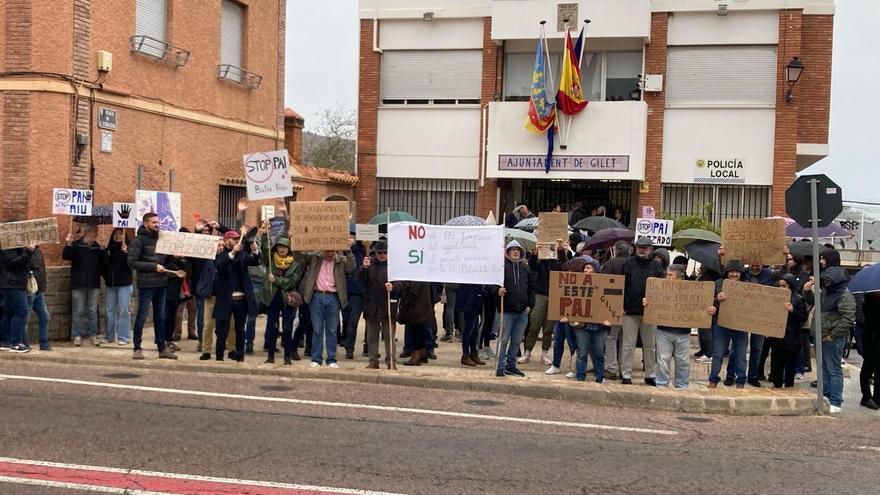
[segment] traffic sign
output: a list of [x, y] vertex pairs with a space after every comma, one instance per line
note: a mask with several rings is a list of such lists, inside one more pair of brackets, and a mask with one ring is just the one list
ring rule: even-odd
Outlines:
[[824, 174], [816, 174], [812, 175], [802, 175], [786, 190], [786, 210], [789, 216], [800, 225], [807, 228], [811, 227], [812, 212], [810, 199], [811, 197], [810, 182], [815, 179], [817, 188], [817, 228], [829, 226], [842, 211], [842, 191], [840, 187]]

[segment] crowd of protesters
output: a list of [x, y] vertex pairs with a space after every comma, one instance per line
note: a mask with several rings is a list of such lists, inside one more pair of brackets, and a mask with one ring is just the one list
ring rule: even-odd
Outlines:
[[[539, 339], [546, 375], [560, 374], [566, 348], [576, 364], [566, 377], [585, 382], [589, 372], [597, 384], [612, 380], [632, 385], [638, 345], [647, 386], [688, 388], [690, 377], [690, 328], [658, 327], [643, 320], [648, 278], [715, 281], [715, 304], [704, 309], [713, 319], [712, 328], [699, 329], [697, 362], [710, 364], [709, 386], [761, 387], [766, 380], [775, 387], [793, 387], [811, 368], [810, 324], [815, 311], [821, 311], [823, 361], [819, 364], [832, 412], [840, 412], [843, 387], [841, 362], [844, 346], [854, 327], [859, 329], [860, 352], [866, 357], [861, 379], [864, 407], [880, 410], [880, 393], [871, 382], [880, 376], [880, 295], [851, 295], [838, 253], [831, 248], [820, 255], [821, 271], [816, 278], [809, 259], [801, 259], [786, 251], [787, 266], [770, 267], [731, 261], [717, 272], [703, 266], [689, 276], [687, 258], [671, 259], [667, 249], [656, 249], [648, 238], [618, 242], [610, 249], [588, 251], [578, 235], [557, 242], [555, 259], [538, 259], [536, 248], [529, 253], [515, 240], [506, 245], [503, 286], [388, 281], [388, 247], [385, 240], [374, 243], [352, 241], [346, 251], [294, 252], [286, 232], [272, 236], [268, 221], [256, 228], [232, 229], [216, 222], [197, 221], [194, 232], [222, 237], [214, 260], [157, 254], [158, 216], [146, 213], [133, 239], [121, 229], [113, 230], [106, 248], [98, 243], [94, 225], [66, 237], [62, 258], [71, 263], [72, 343], [81, 347], [87, 330], [90, 345], [113, 344], [133, 347], [133, 359], [144, 360], [142, 341], [146, 320], [152, 310], [155, 345], [160, 359], [176, 359], [185, 318], [188, 339], [197, 340], [201, 360], [243, 360], [254, 353], [256, 316], [267, 314], [263, 346], [267, 363], [274, 363], [280, 335], [284, 366], [307, 357], [311, 366], [338, 368], [337, 347], [343, 349], [346, 360], [354, 359], [360, 318], [364, 319], [363, 353], [370, 369], [393, 366], [397, 346], [390, 330], [400, 323], [405, 333], [399, 356], [405, 366], [422, 366], [435, 359], [438, 342], [461, 341], [461, 366], [478, 367], [495, 357], [495, 376], [526, 376], [516, 365], [530, 362]], [[14, 352], [28, 352], [27, 323], [32, 310], [38, 318], [40, 350], [50, 350], [46, 301], [46, 270], [39, 246], [2, 250], [0, 276], [3, 299], [0, 341]], [[550, 321], [547, 316], [551, 271], [616, 274], [624, 277], [624, 313], [621, 324]], [[773, 338], [720, 326], [717, 317], [719, 304], [725, 300], [724, 279], [781, 287], [791, 291], [785, 336]], [[103, 339], [99, 339], [98, 305], [102, 279], [106, 312]], [[517, 221], [532, 214], [524, 206], [513, 213]], [[813, 308], [815, 291], [822, 287], [821, 308]], [[569, 221], [577, 221], [583, 211], [578, 207], [569, 212]], [[137, 296], [133, 327], [130, 308], [135, 286]], [[443, 304], [439, 325], [435, 308]], [[496, 338], [497, 356], [491, 345]]]

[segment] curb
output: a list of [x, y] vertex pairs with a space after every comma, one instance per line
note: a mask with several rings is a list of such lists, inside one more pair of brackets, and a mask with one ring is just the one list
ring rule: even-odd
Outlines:
[[578, 385], [563, 383], [558, 384], [536, 383], [527, 379], [481, 380], [466, 380], [426, 375], [418, 375], [357, 370], [339, 371], [324, 369], [318, 371], [193, 364], [169, 361], [136, 361], [104, 360], [92, 358], [0, 353], [0, 361], [20, 361], [87, 366], [105, 366], [121, 368], [245, 375], [274, 376], [297, 379], [388, 385], [420, 388], [501, 394], [540, 399], [559, 400], [585, 404], [698, 414], [717, 414], [741, 416], [792, 416], [811, 415], [815, 413], [816, 399], [811, 395], [773, 392], [769, 395], [751, 396], [732, 390], [727, 393], [686, 391], [666, 391], [642, 387], [588, 383]]

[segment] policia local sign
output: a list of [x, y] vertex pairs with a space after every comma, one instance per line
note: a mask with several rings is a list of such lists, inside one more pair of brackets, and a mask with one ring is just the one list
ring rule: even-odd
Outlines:
[[742, 159], [730, 157], [732, 158], [699, 158], [695, 160], [694, 177], [694, 183], [725, 184], [741, 184], [745, 183], [745, 166]]

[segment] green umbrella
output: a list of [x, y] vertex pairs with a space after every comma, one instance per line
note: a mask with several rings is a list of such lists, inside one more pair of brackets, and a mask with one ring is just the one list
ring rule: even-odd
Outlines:
[[389, 216], [390, 216], [390, 223], [403, 222], [419, 222], [416, 218], [407, 212], [397, 211], [391, 211], [390, 214], [387, 212], [378, 214], [369, 221], [370, 224], [379, 225], [385, 225], [389, 223]]
[[703, 241], [712, 242], [720, 244], [722, 241], [721, 237], [715, 233], [704, 229], [690, 228], [672, 234], [672, 245], [679, 250], [683, 250], [685, 246], [695, 241]]
[[536, 247], [538, 240], [536, 235], [519, 229], [511, 228], [505, 228], [505, 244], [513, 240], [519, 242], [525, 251], [530, 251]]

